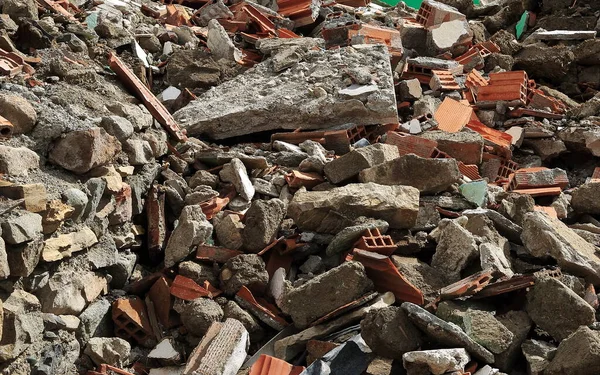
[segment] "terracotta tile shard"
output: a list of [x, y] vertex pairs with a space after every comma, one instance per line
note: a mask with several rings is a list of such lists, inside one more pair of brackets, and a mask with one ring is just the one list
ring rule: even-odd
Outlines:
[[243, 286], [238, 292], [235, 297], [236, 302], [242, 307], [248, 310], [263, 322], [272, 328], [279, 331], [289, 325], [289, 324], [281, 315], [280, 311], [276, 306], [269, 303], [265, 300], [255, 298], [250, 290], [247, 287]]
[[380, 254], [358, 249], [354, 249], [353, 254], [348, 256], [346, 260], [354, 260], [362, 263], [365, 268], [368, 277], [374, 282], [376, 291], [383, 292], [391, 291], [395, 296], [397, 300], [415, 303], [421, 305], [425, 302], [421, 291], [413, 285], [401, 274], [388, 257]]
[[75, 13], [79, 13], [80, 9], [75, 5], [71, 4], [69, 0], [37, 0], [38, 4], [57, 13], [66, 17], [72, 21], [79, 22], [70, 11]]
[[600, 180], [600, 167], [596, 167], [594, 170], [592, 175], [591, 178], [592, 181]]
[[528, 99], [527, 103], [529, 107], [540, 110], [549, 109], [552, 113], [563, 114], [567, 111], [566, 105], [561, 101], [549, 96], [545, 95], [543, 91], [534, 88], [530, 88], [528, 95]]
[[312, 24], [317, 18], [319, 14], [320, 2], [315, 0], [277, 0], [278, 9], [278, 13], [289, 18], [295, 22], [295, 28]]
[[168, 111], [154, 95], [124, 63], [118, 58], [116, 54], [111, 52], [109, 55], [108, 60], [110, 67], [130, 90], [134, 91], [152, 115], [165, 129], [172, 137], [178, 141], [183, 142], [187, 140], [185, 133], [179, 126]]
[[137, 295], [142, 295], [149, 291], [150, 289], [159, 278], [163, 276], [163, 272], [157, 272], [150, 275], [146, 276], [141, 279], [129, 284], [124, 287], [124, 289], [127, 293]]
[[459, 132], [465, 127], [470, 120], [474, 110], [468, 105], [450, 98], [446, 97], [433, 116], [438, 123], [438, 129], [450, 132]]
[[562, 190], [560, 187], [551, 187], [549, 188], [543, 188], [525, 189], [521, 189], [513, 190], [512, 192], [516, 193], [525, 194], [531, 195], [533, 197], [546, 196], [557, 196], [561, 194]]
[[213, 287], [207, 280], [202, 287], [191, 279], [180, 275], [177, 275], [170, 287], [170, 294], [176, 297], [188, 301], [203, 297], [214, 298], [221, 294], [223, 292]]
[[493, 129], [478, 121], [471, 120], [466, 126], [470, 129], [475, 131], [481, 135], [485, 140], [497, 146], [510, 150], [512, 142], [512, 135]]
[[382, 235], [378, 228], [372, 229], [367, 229], [360, 239], [355, 243], [354, 247], [359, 249], [366, 250], [388, 256], [392, 255], [396, 251], [397, 247], [392, 239], [390, 235]]
[[379, 295], [376, 291], [375, 293], [368, 294], [356, 300], [338, 308], [322, 317], [313, 322], [308, 326], [316, 326], [335, 318], [342, 315], [375, 299]]
[[310, 365], [315, 361], [322, 358], [326, 354], [340, 345], [336, 343], [327, 341], [313, 340], [309, 340], [306, 345], [306, 351], [308, 352], [307, 359], [307, 364]]
[[393, 132], [395, 131], [388, 131], [385, 143], [388, 144], [392, 144], [398, 147], [400, 156], [406, 155], [411, 153], [426, 158], [430, 157], [437, 146], [437, 141], [423, 138], [403, 133]]
[[196, 259], [203, 261], [210, 261], [218, 263], [226, 263], [230, 259], [238, 255], [243, 254], [243, 252], [226, 248], [206, 245], [199, 245], [197, 251], [196, 255]]
[[429, 83], [429, 85], [433, 91], [450, 91], [461, 90], [461, 87], [455, 79], [454, 74], [450, 72], [441, 70], [432, 70], [432, 77]]
[[31, 66], [27, 64], [23, 57], [15, 53], [6, 51], [0, 48], [0, 73], [7, 76], [12, 77], [18, 74], [23, 73], [29, 76], [33, 75], [35, 71]]
[[137, 297], [133, 297], [125, 299], [119, 299], [112, 303], [112, 319], [115, 325], [115, 334], [120, 337], [126, 340], [134, 340], [139, 344], [145, 347], [152, 347], [156, 342], [145, 307], [144, 301]]
[[587, 284], [585, 291], [584, 299], [591, 305], [594, 309], [598, 309], [600, 305], [598, 297], [595, 290], [594, 285], [590, 283], [591, 284]]
[[185, 7], [178, 5], [168, 4], [166, 7], [166, 12], [165, 23], [172, 25], [179, 26], [183, 25], [192, 26], [190, 13], [189, 15]]
[[274, 273], [280, 268], [284, 268], [286, 271], [286, 275], [289, 271], [293, 262], [293, 256], [290, 254], [281, 254], [278, 250], [274, 250], [269, 252], [268, 256], [268, 260], [266, 262], [266, 269], [270, 277], [273, 277]]
[[478, 180], [482, 178], [480, 174], [479, 173], [479, 168], [475, 165], [471, 164], [469, 165], [462, 163], [464, 162], [459, 161], [458, 164], [459, 171], [465, 176], [472, 180]]
[[534, 285], [535, 283], [535, 275], [520, 275], [518, 276], [514, 276], [508, 280], [504, 280], [489, 284], [476, 294], [472, 297], [476, 299], [500, 295], [514, 291], [524, 289]]
[[209, 200], [205, 202], [200, 203], [201, 208], [207, 219], [210, 220], [219, 212], [223, 210], [230, 200], [228, 197], [222, 198], [218, 197], [214, 197]]
[[445, 287], [440, 290], [439, 300], [443, 300], [454, 299], [474, 295], [480, 291], [492, 281], [494, 272], [495, 271], [489, 269], [481, 271], [459, 281]]
[[149, 291], [148, 295], [153, 304], [157, 319], [162, 326], [166, 329], [171, 327], [170, 313], [173, 303], [170, 291], [171, 280], [161, 276], [154, 284]]
[[103, 364], [99, 365], [96, 371], [91, 370], [87, 372], [87, 375], [109, 375], [113, 373], [115, 373], [121, 375], [135, 375], [131, 373], [111, 365]]
[[249, 375], [294, 375], [299, 374], [306, 369], [302, 366], [294, 366], [283, 360], [264, 354], [262, 354], [258, 359], [252, 366], [249, 371]]
[[507, 117], [518, 118], [524, 116], [532, 116], [541, 118], [556, 119], [556, 120], [563, 119], [565, 116], [562, 114], [556, 114], [541, 110], [526, 108], [518, 108], [507, 112]]
[[324, 181], [323, 177], [316, 173], [307, 173], [294, 170], [285, 176], [286, 183], [292, 188], [306, 187], [307, 189], [311, 189]]

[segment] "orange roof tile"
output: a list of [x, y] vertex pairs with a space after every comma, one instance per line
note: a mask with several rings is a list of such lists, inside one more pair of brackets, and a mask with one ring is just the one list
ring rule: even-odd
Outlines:
[[468, 105], [450, 98], [446, 97], [433, 116], [438, 123], [438, 129], [450, 132], [459, 132], [466, 126], [470, 119], [473, 112], [473, 109]]

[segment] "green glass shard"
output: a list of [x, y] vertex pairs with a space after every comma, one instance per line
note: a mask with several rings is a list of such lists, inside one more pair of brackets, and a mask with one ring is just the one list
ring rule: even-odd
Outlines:
[[529, 16], [529, 12], [525, 11], [516, 25], [516, 38], [519, 39], [522, 35], [523, 33], [526, 29]]

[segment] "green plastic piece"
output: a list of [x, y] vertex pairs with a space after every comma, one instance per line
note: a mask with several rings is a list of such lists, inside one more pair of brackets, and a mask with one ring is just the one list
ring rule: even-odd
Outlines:
[[516, 36], [519, 40], [523, 33], [526, 29], [529, 16], [529, 12], [525, 11], [516, 25]]
[[[404, 0], [405, 3], [410, 7], [414, 9], [419, 9], [423, 0]], [[387, 5], [393, 6], [396, 6], [401, 0], [378, 0]], [[480, 0], [473, 0], [474, 5], [478, 5], [480, 4]]]
[[485, 205], [487, 198], [487, 182], [483, 180], [475, 181], [462, 184], [459, 188], [460, 193], [469, 201], [475, 204], [480, 207], [482, 207]]

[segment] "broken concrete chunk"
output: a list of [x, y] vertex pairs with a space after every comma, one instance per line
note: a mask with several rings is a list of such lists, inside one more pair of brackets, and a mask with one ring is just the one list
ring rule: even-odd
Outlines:
[[592, 182], [581, 185], [577, 188], [571, 193], [572, 197], [571, 202], [572, 207], [578, 212], [585, 213], [596, 214], [600, 214], [600, 203], [597, 198], [600, 193], [600, 182]]
[[219, 174], [219, 175], [224, 182], [229, 182], [233, 184], [238, 194], [243, 198], [248, 201], [252, 199], [255, 193], [255, 189], [250, 180], [245, 166], [242, 161], [234, 157], [229, 163], [225, 164]]
[[557, 351], [557, 347], [552, 345], [549, 343], [542, 341], [532, 339], [530, 340], [526, 340], [522, 345], [522, 351], [527, 363], [527, 368], [528, 374], [535, 375], [542, 375], [554, 357]]
[[324, 165], [324, 173], [330, 182], [336, 184], [346, 180], [359, 174], [362, 170], [394, 159], [399, 156], [398, 148], [394, 145], [382, 144], [379, 143], [374, 145], [358, 148]]
[[416, 188], [405, 186], [387, 186], [371, 183], [350, 184], [343, 187], [335, 188], [328, 191], [313, 191], [309, 192], [300, 190], [296, 193], [288, 208], [288, 216], [292, 218], [302, 230], [314, 231], [324, 233], [336, 233], [351, 224], [350, 220], [363, 216], [384, 220], [389, 223], [390, 228], [411, 228], [415, 224], [419, 209], [419, 192]]
[[[289, 290], [284, 296], [281, 307], [283, 312], [290, 315], [298, 328], [304, 328], [316, 320], [340, 307], [361, 297], [373, 289], [373, 284], [367, 277], [363, 265], [357, 262], [346, 262], [341, 265], [330, 270], [310, 280], [299, 287]], [[325, 295], [329, 296], [325, 301], [319, 297]], [[345, 280], [341, 284], [340, 280]]]
[[529, 292], [527, 296], [527, 311], [533, 321], [541, 328], [547, 332], [556, 340], [560, 341], [566, 338], [578, 328], [583, 325], [589, 325], [595, 322], [595, 310], [582, 298], [558, 280], [551, 278], [545, 278], [537, 280], [535, 285]]
[[183, 371], [181, 375], [206, 374], [213, 374], [234, 375], [240, 369], [246, 358], [246, 354], [249, 346], [249, 335], [242, 323], [234, 319], [227, 319], [224, 323], [215, 322], [213, 323], [198, 345], [190, 355]]
[[479, 253], [479, 249], [472, 234], [458, 223], [456, 220], [446, 220], [441, 221], [438, 227], [440, 234], [437, 243], [436, 251], [432, 259], [431, 266], [444, 272], [450, 281], [458, 281], [461, 277], [461, 271], [465, 269], [470, 262], [477, 257]]
[[13, 134], [26, 134], [31, 132], [35, 126], [37, 121], [37, 113], [29, 101], [18, 95], [0, 95], [0, 111], [1, 115], [13, 124]]
[[[176, 112], [174, 118], [187, 130], [189, 135], [206, 134], [215, 139], [219, 139], [277, 129], [319, 129], [325, 124], [329, 127], [351, 123], [360, 125], [397, 122], [397, 114], [390, 59], [387, 47], [382, 45], [361, 45], [333, 50], [313, 51], [304, 55], [302, 61], [281, 72], [275, 72], [270, 61], [266, 61], [257, 65], [252, 69], [208, 91], [186, 107]], [[371, 72], [373, 84], [377, 86], [378, 90], [362, 97], [344, 97], [338, 92], [349, 86], [345, 81], [347, 71], [365, 67]], [[338, 60], [343, 61], [345, 66], [343, 71], [336, 68]], [[230, 100], [233, 95], [239, 98], [234, 104]], [[283, 101], [281, 92], [286, 93]], [[323, 84], [330, 89], [323, 90]], [[261, 90], [254, 89], [261, 86]]]
[[233, 61], [241, 61], [242, 57], [242, 53], [233, 43], [224, 27], [215, 19], [213, 19], [208, 22], [208, 28], [207, 45], [213, 55], [218, 59], [227, 59]]
[[12, 246], [6, 249], [6, 252], [11, 276], [18, 276], [27, 277], [32, 273], [39, 262], [43, 247], [44, 237], [41, 233], [31, 241], [17, 246]]
[[474, 310], [468, 310], [464, 316], [465, 332], [476, 342], [489, 350], [494, 354], [498, 354], [507, 350], [511, 343], [514, 337], [513, 333], [497, 320], [492, 313], [486, 311]]
[[117, 116], [107, 116], [102, 118], [100, 125], [109, 134], [117, 138], [120, 142], [124, 142], [134, 134], [134, 128], [132, 123], [127, 119], [123, 117]]
[[0, 145], [0, 173], [6, 174], [12, 176], [28, 176], [28, 171], [39, 168], [40, 158], [37, 153], [25, 147], [20, 147], [18, 148]]
[[418, 79], [412, 79], [400, 81], [398, 89], [400, 94], [400, 99], [403, 101], [412, 101], [420, 99], [422, 96], [422, 91], [421, 84]]
[[441, 23], [429, 29], [427, 43], [430, 50], [432, 51], [433, 55], [439, 55], [447, 51], [451, 51], [455, 48], [472, 40], [473, 34], [466, 20], [457, 20], [459, 19]]
[[113, 335], [113, 329], [111, 311], [111, 303], [106, 299], [100, 298], [89, 305], [79, 316], [79, 325], [78, 330], [79, 336], [84, 343], [87, 343], [90, 338], [95, 337], [104, 337]]
[[183, 306], [179, 311], [183, 325], [192, 334], [199, 337], [203, 336], [214, 322], [220, 322], [223, 317], [223, 311], [219, 305], [211, 299], [205, 298], [197, 298]]
[[277, 234], [280, 225], [286, 214], [286, 208], [284, 203], [280, 200], [276, 198], [267, 201], [263, 200], [255, 200], [245, 215], [245, 227], [242, 233], [243, 245], [245, 249], [251, 252], [258, 252], [264, 248], [274, 240]]
[[417, 305], [405, 301], [401, 306], [407, 313], [409, 317], [417, 327], [427, 334], [431, 338], [441, 344], [452, 347], [463, 347], [474, 357], [487, 363], [494, 363], [494, 358], [493, 354], [474, 341], [467, 335], [455, 324], [446, 322], [425, 310]]
[[549, 257], [555, 259], [560, 267], [564, 270], [574, 275], [586, 278], [589, 281], [595, 283], [600, 282], [600, 258], [596, 255], [596, 251], [594, 246], [586, 241], [563, 223], [556, 219], [551, 218], [540, 212], [532, 212], [526, 214], [523, 221], [523, 230], [521, 238], [529, 254], [535, 257], [544, 259]]
[[573, 334], [561, 342], [554, 357], [544, 371], [544, 375], [575, 374], [590, 375], [600, 373], [600, 354], [596, 349], [600, 344], [600, 332], [586, 327], [579, 327]]
[[455, 159], [440, 159], [422, 158], [413, 154], [408, 154], [361, 171], [358, 178], [362, 182], [372, 182], [383, 185], [399, 185], [412, 186], [418, 189], [423, 194], [433, 194], [441, 192], [445, 190], [453, 184], [458, 182], [462, 177]]
[[42, 231], [42, 218], [40, 215], [26, 211], [19, 210], [7, 217], [1, 224], [2, 232], [2, 236], [8, 244], [16, 245], [31, 241], [37, 237]]
[[129, 364], [129, 357], [131, 349], [131, 345], [126, 341], [120, 338], [113, 337], [107, 338], [93, 337], [95, 338], [90, 339], [84, 351], [84, 353], [88, 355], [96, 365], [107, 364], [112, 366], [121, 367], [125, 366]]
[[165, 250], [165, 267], [171, 267], [189, 255], [194, 250], [197, 245], [204, 243], [211, 237], [213, 228], [206, 218], [199, 205], [192, 205], [184, 207], [179, 218], [179, 223], [172, 233]]
[[73, 273], [75, 272], [62, 271], [54, 273], [46, 285], [37, 293], [42, 305], [42, 311], [59, 315], [64, 314], [78, 315], [85, 307], [90, 302], [97, 298], [107, 287], [107, 280], [103, 275], [90, 271]]
[[442, 131], [428, 131], [420, 135], [421, 137], [439, 142], [437, 148], [462, 162], [466, 164], [480, 164], [482, 159], [484, 140], [478, 133], [465, 131], [453, 133]]
[[220, 245], [226, 248], [237, 250], [243, 246], [243, 241], [242, 234], [245, 226], [240, 220], [240, 216], [233, 214], [223, 214], [219, 213], [213, 218], [213, 222], [215, 233]]
[[117, 139], [107, 133], [104, 129], [96, 127], [86, 130], [74, 131], [69, 133], [57, 142], [49, 154], [49, 161], [77, 174], [83, 174], [98, 166], [102, 166], [110, 162], [121, 150], [121, 145]]
[[405, 311], [398, 307], [392, 306], [390, 307], [374, 310], [367, 313], [361, 323], [361, 335], [367, 344], [375, 354], [388, 358], [397, 359], [401, 359], [405, 353], [417, 349], [422, 345], [424, 341], [422, 333], [416, 328], [408, 318]]
[[415, 374], [427, 371], [435, 375], [441, 375], [446, 373], [450, 373], [454, 371], [463, 371], [465, 367], [470, 361], [470, 357], [466, 351], [461, 348], [455, 349], [442, 349], [406, 352], [402, 358], [404, 366], [408, 374]]
[[230, 259], [223, 267], [220, 274], [220, 279], [226, 294], [235, 295], [243, 285], [254, 291], [264, 291], [269, 282], [269, 275], [266, 270], [264, 261], [258, 255], [250, 254], [241, 254]]
[[368, 229], [377, 229], [383, 233], [387, 232], [389, 225], [388, 223], [382, 220], [368, 220], [367, 222], [347, 227], [343, 229], [336, 234], [328, 245], [326, 251], [327, 255], [331, 256], [348, 250], [352, 247]]

